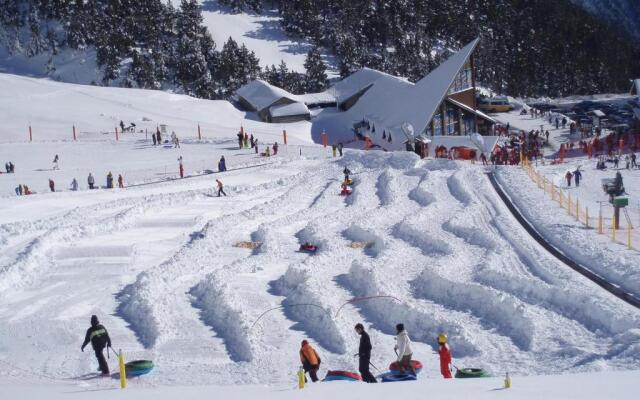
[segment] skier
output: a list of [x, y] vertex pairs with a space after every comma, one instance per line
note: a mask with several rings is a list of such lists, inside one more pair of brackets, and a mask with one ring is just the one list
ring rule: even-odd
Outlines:
[[89, 173], [87, 180], [88, 186], [89, 184], [89, 189], [94, 189], [95, 180], [91, 173]]
[[219, 198], [221, 194], [224, 194], [225, 198], [227, 196], [223, 189], [224, 186], [221, 180], [216, 179], [217, 186], [218, 192], [218, 196]]
[[565, 175], [565, 180], [566, 178], [568, 187], [572, 186], [571, 185], [571, 182], [573, 175], [570, 171], [567, 171]]
[[441, 373], [445, 379], [450, 379], [452, 378], [450, 366], [452, 362], [452, 356], [449, 347], [447, 343], [447, 339], [448, 339], [446, 334], [440, 334], [437, 339], [439, 346], [440, 365]]
[[219, 172], [224, 172], [227, 170], [226, 167], [226, 161], [223, 155], [220, 159], [218, 165]]
[[54, 156], [53, 165], [53, 170], [58, 170], [59, 168], [59, 164], [58, 166], [59, 160], [59, 156], [57, 154]]
[[340, 143], [338, 143], [337, 148], [339, 155], [341, 158], [343, 155], [343, 145], [340, 141]]
[[107, 331], [104, 326], [100, 324], [96, 315], [92, 315], [91, 320], [91, 327], [87, 330], [84, 342], [81, 347], [82, 352], [90, 341], [99, 364], [99, 371], [101, 371], [103, 376], [109, 376], [109, 367], [105, 359], [103, 352], [104, 348], [107, 347], [107, 352], [111, 346], [111, 341]]
[[580, 181], [582, 177], [581, 171], [580, 171], [578, 167], [574, 172], [573, 174], [575, 181], [575, 186], [578, 187], [579, 187]]
[[72, 182], [71, 183], [71, 190], [73, 191], [77, 191], [78, 189], [78, 183], [76, 179], [77, 178], [73, 178]]
[[351, 172], [346, 166], [343, 171], [343, 173], [345, 177], [344, 181], [347, 182], [349, 181], [349, 177], [351, 174]]
[[55, 184], [53, 180], [51, 179], [49, 179], [49, 187], [51, 191], [51, 192], [55, 192]]
[[108, 189], [112, 189], [113, 187], [113, 176], [111, 172], [109, 172], [106, 179], [106, 185]]
[[278, 146], [279, 147], [277, 142], [275, 142], [273, 146], [273, 154], [274, 156], [277, 155], [278, 150]]
[[361, 375], [364, 382], [371, 383], [377, 383], [376, 379], [371, 373], [369, 369], [372, 347], [369, 335], [367, 333], [361, 323], [355, 324], [355, 331], [360, 335], [360, 339], [359, 350], [357, 355], [359, 358], [359, 371]]
[[396, 337], [396, 344], [394, 348], [398, 358], [397, 360], [399, 365], [399, 370], [402, 374], [408, 369], [414, 376], [416, 373], [415, 369], [411, 363], [412, 357], [411, 341], [407, 332], [404, 327], [404, 324], [400, 323], [396, 325], [397, 336]]
[[[303, 340], [301, 344], [301, 348], [299, 352], [303, 368], [305, 372], [308, 372], [312, 382], [318, 382], [317, 372], [320, 366], [321, 360], [318, 354], [314, 348], [309, 344], [307, 340]], [[306, 376], [305, 381], [306, 383]]]
[[124, 183], [123, 178], [121, 174], [119, 174], [118, 177], [118, 187], [120, 188], [124, 188]]

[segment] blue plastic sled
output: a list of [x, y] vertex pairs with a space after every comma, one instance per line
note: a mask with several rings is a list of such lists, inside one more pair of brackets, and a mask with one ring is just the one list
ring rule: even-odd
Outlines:
[[412, 374], [402, 374], [390, 372], [387, 372], [379, 376], [382, 382], [394, 382], [409, 381], [413, 381], [418, 380], [416, 376]]

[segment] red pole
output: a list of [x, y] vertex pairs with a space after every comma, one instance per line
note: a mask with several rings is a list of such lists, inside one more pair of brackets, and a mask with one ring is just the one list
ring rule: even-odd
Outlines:
[[198, 138], [199, 140], [203, 139], [201, 137], [201, 129], [199, 123], [198, 126]]
[[120, 141], [119, 140], [118, 130], [116, 126], [115, 131], [116, 141]]
[[76, 141], [76, 132], [75, 125], [73, 125], [73, 140]]
[[323, 131], [322, 136], [322, 143], [325, 148], [327, 147], [327, 136], [326, 132]]
[[287, 134], [286, 130], [283, 130], [283, 141], [286, 146], [287, 144]]
[[29, 140], [31, 143], [32, 139], [32, 128], [30, 124], [29, 126]]

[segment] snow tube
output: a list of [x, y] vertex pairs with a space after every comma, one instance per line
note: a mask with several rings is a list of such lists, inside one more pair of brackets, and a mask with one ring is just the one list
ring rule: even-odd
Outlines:
[[147, 374], [154, 368], [154, 363], [150, 360], [136, 360], [125, 364], [125, 368], [127, 376], [138, 376], [142, 375]]
[[347, 196], [352, 194], [352, 191], [344, 191], [344, 190], [340, 192], [340, 195], [343, 196]]
[[301, 246], [300, 247], [299, 251], [301, 252], [310, 253], [315, 253], [318, 249], [318, 247], [316, 246], [303, 246], [305, 245]]
[[460, 369], [457, 369], [455, 376], [455, 378], [476, 378], [489, 377], [490, 375], [488, 372], [483, 369], [479, 368], [464, 368]]
[[[416, 372], [416, 373], [420, 373], [423, 367], [422, 363], [420, 361], [416, 360], [411, 360], [411, 363]], [[391, 373], [397, 374], [401, 374], [398, 362], [394, 362], [390, 364], [389, 369]]]
[[410, 374], [402, 374], [397, 372], [391, 371], [383, 374], [378, 378], [380, 378], [382, 382], [394, 382], [409, 381], [413, 381], [417, 380], [417, 379], [416, 375]]
[[349, 381], [353, 382], [358, 381], [363, 381], [359, 374], [346, 371], [328, 371], [324, 381]]

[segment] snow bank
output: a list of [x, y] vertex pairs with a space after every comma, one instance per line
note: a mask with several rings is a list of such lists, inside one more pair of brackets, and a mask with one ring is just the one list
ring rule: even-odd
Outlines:
[[342, 232], [343, 236], [350, 241], [368, 244], [363, 249], [365, 254], [372, 257], [379, 257], [381, 253], [385, 248], [384, 240], [380, 236], [369, 230], [363, 228], [357, 224], [352, 224], [351, 226]]
[[287, 297], [282, 304], [285, 308], [285, 313], [288, 318], [298, 322], [297, 327], [305, 332], [322, 346], [331, 352], [342, 354], [346, 353], [346, 344], [333, 319], [330, 310], [319, 306], [323, 302], [308, 285], [309, 272], [300, 266], [293, 266], [288, 268], [285, 274], [279, 279], [270, 283], [274, 294]]
[[221, 274], [210, 274], [190, 290], [190, 294], [194, 297], [192, 304], [200, 310], [203, 322], [212, 327], [218, 336], [222, 337], [232, 362], [250, 362], [253, 358], [252, 348], [249, 339], [249, 327], [244, 324], [245, 319], [242, 310], [242, 300], [233, 294], [233, 289], [223, 283], [225, 279]]
[[415, 225], [407, 219], [395, 225], [392, 231], [393, 236], [404, 241], [420, 250], [425, 256], [435, 257], [449, 255], [453, 254], [453, 249], [449, 243], [428, 233], [423, 229]]

